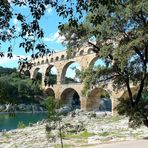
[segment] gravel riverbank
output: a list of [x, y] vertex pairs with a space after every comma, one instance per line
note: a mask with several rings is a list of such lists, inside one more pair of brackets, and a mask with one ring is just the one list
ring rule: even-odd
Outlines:
[[[63, 135], [64, 148], [68, 148], [87, 147], [91, 147], [105, 143], [113, 143], [121, 141], [135, 140], [140, 139], [146, 139], [148, 136], [148, 130], [147, 128], [143, 126], [137, 129], [132, 129], [128, 127], [128, 120], [127, 118], [118, 116], [114, 117], [111, 116], [110, 113], [104, 113], [86, 112], [79, 110], [75, 110], [77, 111], [73, 112], [62, 118], [61, 127], [62, 127]], [[60, 148], [59, 129], [58, 125], [56, 127], [54, 123], [48, 124], [46, 120], [39, 122], [28, 127], [21, 129], [16, 129], [11, 131], [3, 132], [0, 133], [0, 148]], [[46, 129], [50, 129], [50, 131], [47, 135]]]

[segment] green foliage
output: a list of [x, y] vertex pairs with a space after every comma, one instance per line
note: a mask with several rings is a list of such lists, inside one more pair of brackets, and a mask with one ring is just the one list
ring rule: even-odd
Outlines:
[[[61, 120], [61, 116], [60, 116], [61, 114], [56, 110], [60, 108], [60, 102], [54, 99], [56, 98], [49, 96], [44, 102], [44, 106], [45, 106], [48, 112], [48, 118], [49, 124], [52, 122], [58, 126], [60, 140], [61, 142], [61, 147], [63, 148], [63, 137], [62, 133]], [[46, 126], [47, 136], [49, 138], [55, 139], [53, 138], [56, 138], [52, 135], [50, 133], [52, 129], [53, 128], [48, 128], [48, 126]]]
[[10, 74], [6, 74], [0, 77], [0, 103], [13, 103], [11, 104], [20, 103], [29, 103], [38, 102], [36, 98], [36, 96], [38, 96], [42, 95], [42, 93], [39, 86], [40, 85], [32, 84], [32, 81], [28, 78], [20, 78], [18, 73], [16, 72], [14, 72]]
[[65, 133], [64, 138], [87, 138], [94, 135], [94, 134], [89, 132], [86, 130], [84, 131], [80, 132], [82, 133], [76, 134], [66, 134]]
[[17, 128], [21, 129], [26, 127], [26, 125], [21, 121], [20, 121], [17, 126]]
[[[85, 95], [88, 93], [92, 86], [100, 83], [101, 82], [107, 82], [111, 81], [115, 90], [118, 89], [127, 88], [129, 100], [121, 100], [120, 111], [130, 117], [130, 122], [136, 125], [140, 125], [143, 121], [148, 127], [148, 115], [144, 113], [143, 106], [147, 104], [143, 98], [143, 90], [147, 87], [148, 73], [147, 69], [148, 63], [148, 13], [147, 9], [148, 5], [148, 1], [142, 0], [135, 0], [137, 1], [129, 0], [112, 0], [86, 1], [77, 1], [71, 5], [72, 11], [71, 13], [68, 13], [67, 9], [69, 6], [70, 0], [68, 0], [69, 4], [65, 4], [64, 8], [57, 11], [59, 13], [64, 17], [69, 18], [68, 22], [60, 26], [61, 34], [65, 36], [66, 39], [65, 42], [70, 50], [68, 51], [76, 52], [78, 48], [82, 46], [84, 43], [90, 45], [97, 54], [105, 61], [105, 66], [101, 67], [97, 69], [89, 68], [79, 73], [80, 79], [84, 82], [85, 86], [82, 93]], [[138, 86], [137, 94], [134, 96], [130, 87], [131, 84]], [[63, 12], [67, 12], [67, 15], [65, 16]], [[77, 13], [76, 16], [73, 14]]]
[[[148, 15], [147, 11], [148, 2], [143, 0], [137, 0], [135, 4], [132, 0], [122, 1], [117, 1], [113, 0], [109, 1], [105, 0], [103, 1], [78, 2], [74, 3], [78, 7], [71, 9], [73, 10], [72, 14], [76, 11], [77, 13], [77, 17], [74, 16], [68, 13], [67, 14], [71, 19], [65, 24], [61, 26], [61, 34], [65, 36], [67, 45], [71, 52], [76, 52], [75, 47], [79, 47], [83, 45], [82, 43], [88, 43], [88, 45], [92, 46], [94, 51], [97, 53], [99, 52], [99, 58], [102, 58], [106, 64], [103, 68], [97, 69], [95, 77], [92, 77], [93, 73], [92, 69], [89, 69], [90, 73], [86, 70], [85, 74], [90, 75], [90, 79], [88, 75], [87, 78], [83, 79], [87, 90], [90, 85], [96, 83], [108, 80], [110, 78], [114, 82], [114, 87], [119, 88], [127, 86], [127, 81], [133, 82], [135, 84], [142, 80], [143, 74], [146, 68], [147, 58], [148, 56], [146, 51], [147, 49], [147, 40], [148, 35], [147, 24], [148, 26], [147, 15]], [[83, 11], [86, 11], [86, 16], [80, 19]], [[71, 25], [71, 20], [75, 20], [75, 25]], [[67, 3], [64, 10], [58, 11], [66, 11], [66, 6], [68, 7]], [[89, 41], [92, 39], [94, 42]]]
[[[50, 85], [48, 86], [53, 85], [57, 83], [57, 75], [49, 73], [50, 74], [47, 74], [45, 75], [49, 78], [46, 78], [44, 82], [45, 82], [45, 85], [49, 84], [47, 85]], [[68, 83], [75, 83], [78, 82], [73, 79], [68, 77], [65, 77], [65, 81], [66, 85]]]
[[10, 135], [8, 133], [4, 132], [3, 131], [2, 136], [3, 136], [7, 139], [11, 138], [10, 137]]
[[11, 69], [13, 68], [4, 68], [0, 66], [0, 75], [3, 76], [9, 74], [13, 74], [11, 73], [16, 72], [16, 69], [15, 68]]
[[60, 119], [60, 115], [57, 111], [58, 108], [59, 110], [60, 105], [59, 101], [55, 100], [55, 98], [51, 96], [49, 96], [45, 101], [44, 99], [44, 103], [43, 103], [48, 112], [48, 118], [49, 122], [55, 121], [59, 121]]
[[142, 125], [143, 124], [147, 126], [147, 119], [148, 113], [148, 109], [145, 108], [146, 105], [148, 105], [148, 94], [146, 93], [145, 92], [142, 96], [141, 101], [134, 107], [132, 107], [129, 99], [127, 98], [128, 99], [120, 98], [119, 101], [120, 103], [118, 104], [116, 108], [118, 112], [120, 115], [124, 115], [128, 117], [129, 117], [129, 126], [133, 128], [136, 128]]

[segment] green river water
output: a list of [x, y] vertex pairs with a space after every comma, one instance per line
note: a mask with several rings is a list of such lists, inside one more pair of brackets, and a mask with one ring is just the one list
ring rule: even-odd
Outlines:
[[47, 113], [16, 113], [15, 116], [11, 116], [7, 113], [0, 113], [0, 131], [5, 130], [5, 129], [8, 130], [16, 129], [18, 125], [19, 122], [23, 122], [26, 126], [30, 123], [36, 123], [36, 122], [47, 118]]

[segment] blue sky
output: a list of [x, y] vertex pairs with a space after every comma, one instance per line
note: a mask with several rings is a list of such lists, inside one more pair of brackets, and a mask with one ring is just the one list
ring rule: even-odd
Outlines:
[[[56, 12], [51, 8], [49, 7], [46, 8], [46, 13], [42, 18], [40, 22], [41, 25], [44, 31], [45, 35], [44, 39], [43, 40], [48, 47], [48, 48], [53, 49], [56, 51], [64, 50], [65, 48], [61, 43], [61, 42], [63, 39], [64, 38], [59, 35], [58, 24], [58, 23], [63, 21], [63, 19], [57, 16]], [[7, 67], [12, 67], [10, 68], [16, 67], [17, 69], [18, 65], [18, 57], [16, 56], [26, 57], [24, 56], [28, 56], [31, 54], [26, 54], [24, 50], [24, 49], [19, 48], [19, 42], [21, 42], [20, 38], [12, 41], [10, 42], [12, 43], [8, 42], [2, 43], [1, 48], [1, 50], [6, 52], [7, 47], [11, 44], [12, 44], [13, 51], [14, 57], [11, 59], [7, 58], [6, 54], [4, 58], [0, 58], [0, 66]], [[20, 12], [26, 14], [28, 13], [28, 11], [27, 7], [22, 7], [20, 8], [12, 6], [15, 12]], [[15, 17], [13, 17], [11, 21], [11, 24], [14, 24], [18, 31], [20, 28], [19, 23]], [[28, 18], [28, 20], [30, 19], [31, 21], [31, 14]]]
[[[59, 22], [63, 22], [63, 18], [59, 17], [56, 13], [55, 10], [47, 6], [45, 15], [43, 16], [40, 22], [40, 24], [44, 31], [44, 36], [45, 36], [43, 40], [48, 47], [49, 49], [53, 49], [58, 52], [59, 51], [67, 49], [60, 43], [63, 41], [64, 37], [60, 36], [59, 33], [58, 26]], [[1, 58], [0, 59], [0, 66], [13, 68], [16, 67], [17, 69], [18, 65], [18, 61], [19, 57], [17, 56], [20, 56], [24, 58], [27, 56], [28, 58], [31, 53], [25, 53], [24, 49], [20, 48], [19, 47], [19, 43], [22, 41], [19, 39], [15, 39], [17, 40], [11, 40], [13, 41], [9, 42], [2, 43], [1, 49], [6, 52], [8, 50], [6, 50], [10, 44], [12, 45], [13, 53], [13, 58], [11, 59], [7, 58], [7, 54], [5, 52], [5, 57]], [[71, 64], [67, 70], [66, 75], [68, 77], [75, 78], [75, 70], [73, 70], [73, 67], [78, 67], [76, 68], [80, 69], [80, 67], [77, 63], [73, 63], [72, 66]], [[29, 16], [28, 21], [31, 21], [31, 14], [30, 17], [28, 14], [28, 8], [26, 7], [21, 7], [21, 8], [13, 6], [15, 12], [20, 13], [21, 13]], [[11, 24], [14, 24], [18, 31], [20, 30], [20, 25], [16, 18], [17, 17], [13, 17], [11, 21]], [[52, 68], [52, 73], [56, 74], [56, 69]]]
[[[55, 10], [47, 6], [45, 15], [43, 16], [40, 22], [40, 24], [44, 31], [44, 34], [45, 36], [43, 40], [48, 47], [49, 49], [53, 49], [58, 52], [59, 51], [66, 49], [61, 43], [63, 41], [64, 37], [60, 36], [59, 33], [58, 26], [59, 22], [63, 22], [63, 18], [59, 17], [56, 13]], [[0, 59], [0, 66], [13, 68], [16, 67], [17, 69], [18, 65], [18, 56], [25, 57], [29, 57], [30, 54], [26, 54], [24, 50], [25, 49], [19, 48], [19, 43], [22, 41], [19, 39], [15, 39], [17, 40], [13, 40], [10, 42], [12, 43], [8, 42], [2, 43], [1, 49], [6, 52], [6, 50], [11, 43], [13, 49], [13, 58], [11, 59], [7, 58], [7, 56], [5, 53], [5, 57], [1, 58]], [[15, 12], [20, 13], [22, 13], [28, 16], [27, 18], [29, 22], [30, 20], [31, 22], [31, 14], [28, 14], [28, 9], [27, 7], [23, 7], [19, 8], [12, 5]], [[69, 77], [73, 78], [75, 77], [75, 73], [73, 69], [73, 67], [78, 67], [76, 68], [80, 69], [80, 67], [76, 62], [76, 64], [69, 65], [71, 66], [67, 69], [66, 76]], [[11, 24], [14, 24], [19, 32], [20, 29], [20, 25], [16, 18], [17, 17], [13, 17], [11, 21]], [[55, 71], [54, 69], [52, 70]], [[52, 72], [54, 73], [56, 72]]]

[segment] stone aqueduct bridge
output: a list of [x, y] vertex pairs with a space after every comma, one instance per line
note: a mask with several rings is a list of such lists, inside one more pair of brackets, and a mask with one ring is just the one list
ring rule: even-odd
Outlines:
[[[65, 84], [65, 77], [66, 71], [69, 65], [75, 62], [79, 63], [81, 67], [81, 69], [85, 69], [89, 67], [90, 65], [94, 64], [98, 57], [93, 51], [91, 47], [85, 46], [84, 47], [80, 49], [80, 50], [73, 54], [73, 58], [69, 59], [66, 59], [67, 55], [66, 51], [63, 51], [55, 53], [50, 56], [39, 57], [39, 58], [32, 60], [32, 62], [35, 65], [31, 68], [30, 72], [30, 76], [31, 78], [35, 78], [37, 73], [41, 68], [42, 72], [42, 88], [50, 95], [54, 95], [56, 99], [57, 98], [61, 99], [63, 102], [67, 103], [73, 101], [70, 99], [76, 91], [79, 96], [81, 109], [88, 110], [88, 111], [93, 110], [99, 108], [100, 98], [101, 93], [103, 89], [109, 92], [110, 97], [112, 104], [112, 113], [114, 113], [114, 107], [116, 106], [117, 102], [117, 98], [119, 98], [122, 96], [127, 94], [126, 90], [114, 91], [111, 83], [109, 83], [106, 87], [102, 89], [101, 84], [97, 84], [100, 86], [96, 86], [90, 90], [90, 95], [86, 97], [82, 96], [81, 92], [85, 84], [81, 83], [73, 83]], [[53, 66], [57, 69], [57, 83], [52, 86], [45, 86], [44, 83], [45, 78]], [[133, 90], [135, 89], [133, 86]]]

